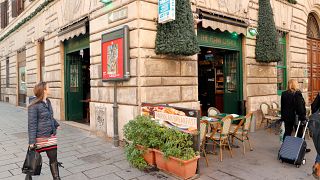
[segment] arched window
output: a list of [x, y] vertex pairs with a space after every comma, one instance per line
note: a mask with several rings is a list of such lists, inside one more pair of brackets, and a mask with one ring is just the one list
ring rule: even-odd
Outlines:
[[311, 38], [320, 38], [319, 29], [319, 27], [318, 22], [314, 14], [312, 14], [312, 13], [308, 15], [307, 28], [307, 36]]

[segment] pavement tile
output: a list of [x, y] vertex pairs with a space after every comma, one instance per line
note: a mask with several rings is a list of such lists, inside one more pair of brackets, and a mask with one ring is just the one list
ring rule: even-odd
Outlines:
[[115, 166], [111, 165], [107, 165], [97, 168], [91, 170], [85, 171], [83, 173], [90, 178], [95, 178], [100, 176], [107, 175], [111, 173], [113, 173], [121, 170], [121, 169]]
[[25, 176], [25, 174], [21, 174], [17, 175], [5, 178], [1, 178], [1, 180], [24, 180]]
[[133, 168], [129, 168], [131, 169], [122, 170], [122, 171], [115, 172], [115, 174], [124, 179], [127, 180], [143, 176], [144, 175], [146, 174], [141, 171]]
[[[69, 176], [64, 177], [63, 180], [89, 180], [89, 178], [82, 173], [77, 173], [73, 174]], [[109, 179], [104, 179], [107, 180]]]
[[15, 168], [17, 169], [12, 169], [8, 171], [14, 176], [22, 174], [22, 169], [20, 168]]
[[0, 179], [3, 178], [4, 178], [12, 176], [12, 174], [8, 171], [3, 171], [5, 172], [0, 172]]
[[89, 164], [84, 164], [70, 168], [66, 169], [69, 171], [73, 173], [83, 172], [84, 171], [89, 170], [100, 167], [101, 166], [102, 166], [101, 164], [97, 163], [93, 163]]
[[0, 172], [4, 172], [5, 171], [15, 169], [20, 167], [15, 164], [9, 164], [7, 165], [1, 166], [0, 168]]
[[114, 174], [109, 174], [107, 175], [96, 178], [91, 179], [93, 180], [124, 180], [118, 176]]
[[123, 160], [118, 162], [113, 163], [114, 165], [122, 169], [129, 169], [130, 167], [130, 165], [128, 161], [127, 160]]

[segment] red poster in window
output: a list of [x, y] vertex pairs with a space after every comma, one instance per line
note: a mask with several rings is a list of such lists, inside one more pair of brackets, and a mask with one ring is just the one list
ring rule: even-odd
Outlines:
[[102, 80], [112, 80], [123, 79], [124, 77], [124, 65], [123, 38], [119, 38], [113, 40], [107, 41], [102, 43]]

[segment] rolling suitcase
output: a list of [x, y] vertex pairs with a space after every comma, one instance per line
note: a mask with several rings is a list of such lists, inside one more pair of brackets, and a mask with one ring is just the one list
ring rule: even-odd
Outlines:
[[294, 137], [292, 136], [287, 136], [282, 144], [278, 154], [278, 158], [281, 162], [285, 162], [296, 165], [296, 167], [298, 167], [299, 168], [301, 164], [305, 164], [305, 157], [304, 159], [306, 148], [306, 143], [304, 139], [304, 138], [308, 124], [308, 121], [307, 123], [304, 130], [302, 138], [297, 137], [298, 130], [300, 127], [300, 120]]

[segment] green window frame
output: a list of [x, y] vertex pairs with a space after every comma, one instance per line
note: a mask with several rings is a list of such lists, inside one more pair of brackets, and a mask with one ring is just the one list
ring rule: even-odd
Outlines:
[[280, 32], [279, 35], [279, 45], [282, 55], [282, 60], [279, 62], [277, 62], [277, 94], [280, 95], [281, 95], [282, 92], [286, 90], [287, 86], [287, 67], [286, 60], [287, 62], [286, 55], [287, 51], [286, 50], [286, 33], [282, 32]]

